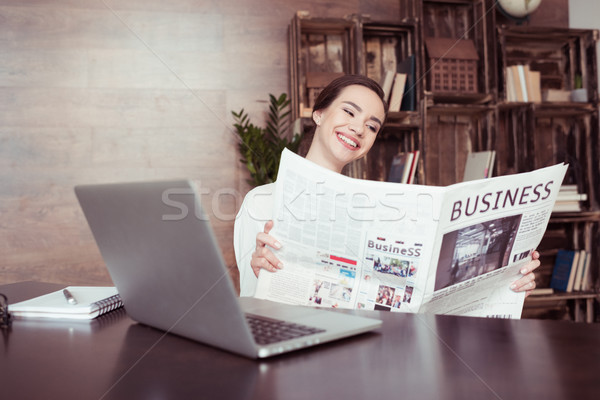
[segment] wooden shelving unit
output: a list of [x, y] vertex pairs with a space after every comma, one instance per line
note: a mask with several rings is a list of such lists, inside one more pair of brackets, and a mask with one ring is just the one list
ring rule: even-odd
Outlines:
[[[290, 68], [292, 103], [292, 118], [301, 120], [300, 124], [304, 132], [308, 132], [310, 126], [311, 94], [311, 75], [345, 73], [357, 73], [366, 75], [378, 81], [382, 80], [385, 69], [397, 71], [406, 66], [406, 62], [414, 60], [411, 68], [417, 73], [421, 68], [418, 52], [418, 30], [415, 22], [389, 23], [382, 21], [372, 21], [367, 17], [352, 15], [336, 20], [316, 18], [304, 12], [297, 12], [290, 25]], [[423, 124], [421, 105], [422, 97], [421, 82], [408, 83], [413, 90], [414, 96], [411, 104], [403, 105], [400, 112], [390, 112], [384, 128], [368, 156], [349, 165], [343, 172], [352, 177], [385, 180], [393, 157], [397, 152], [423, 148], [422, 128]], [[330, 57], [336, 62], [324, 62], [322, 55], [327, 53], [327, 37], [335, 38], [336, 43], [342, 42], [343, 46], [338, 45], [338, 57]], [[416, 176], [416, 182], [424, 182], [423, 168], [419, 167]], [[307, 148], [312, 138], [307, 135], [300, 147]], [[319, 63], [311, 61], [311, 57], [318, 59]]]
[[[542, 316], [545, 307], [550, 315], [560, 314], [560, 305], [566, 319], [591, 322], [595, 319], [595, 305], [598, 301], [598, 273], [600, 268], [598, 247], [599, 206], [600, 192], [598, 94], [596, 51], [598, 32], [593, 30], [509, 27], [498, 27], [497, 53], [499, 77], [499, 131], [507, 133], [496, 142], [499, 174], [533, 169], [561, 162], [567, 162], [570, 166], [563, 184], [577, 184], [580, 193], [586, 193], [589, 199], [582, 203], [583, 212], [553, 214], [545, 238], [540, 245], [542, 265], [536, 275], [538, 287], [548, 287], [558, 248], [584, 250], [591, 252], [593, 290], [588, 292], [557, 293], [541, 297], [531, 297], [526, 301], [524, 315]], [[514, 103], [506, 102], [506, 81], [503, 72], [507, 65], [524, 64], [541, 73], [541, 90], [553, 89], [570, 91], [576, 88], [576, 76], [581, 77], [581, 81], [588, 94], [587, 102], [564, 102]], [[557, 232], [565, 232], [563, 240], [557, 243], [550, 239]], [[585, 307], [585, 319], [581, 312]]]
[[293, 120], [303, 117], [307, 117], [318, 91], [316, 84], [329, 81], [337, 74], [355, 73], [357, 61], [356, 46], [356, 19], [352, 18], [333, 19], [329, 18], [314, 18], [304, 12], [299, 11], [293, 18], [289, 28], [290, 64], [290, 72], [291, 82], [290, 86], [291, 106], [291, 112]]
[[[600, 287], [600, 187], [600, 155], [596, 50], [598, 32], [594, 30], [497, 26], [493, 0], [425, 0], [418, 2], [403, 0], [400, 11], [407, 16], [400, 25], [373, 20], [356, 15], [334, 21], [313, 20], [309, 15], [297, 15], [291, 25], [291, 90], [295, 116], [301, 116], [300, 104], [305, 104], [305, 67], [306, 42], [299, 39], [317, 30], [342, 33], [348, 42], [346, 54], [350, 57], [345, 64], [344, 71], [381, 76], [368, 63], [369, 53], [367, 43], [377, 40], [395, 40], [395, 61], [400, 62], [408, 57], [414, 57], [416, 74], [415, 97], [416, 105], [413, 110], [390, 113], [385, 127], [366, 159], [348, 169], [345, 173], [360, 178], [385, 180], [393, 156], [400, 151], [421, 150], [416, 181], [420, 184], [447, 185], [461, 181], [467, 152], [490, 150], [497, 151], [493, 176], [524, 172], [562, 162], [571, 164], [564, 184], [576, 184], [589, 198], [583, 205], [583, 212], [553, 214], [548, 229], [567, 232], [560, 244], [563, 248], [584, 249], [591, 253], [593, 290], [587, 293], [558, 294], [541, 298], [530, 297], [526, 302], [526, 310], [531, 307], [538, 317], [545, 304], [550, 310], [553, 299], [565, 303], [571, 319], [589, 321], [598, 320], [594, 310]], [[440, 91], [433, 86], [430, 75], [431, 64], [425, 43], [430, 37], [472, 41], [477, 53], [477, 91], [473, 93]], [[507, 102], [505, 68], [516, 64], [526, 64], [541, 74], [541, 89], [573, 90], [580, 80], [588, 95], [587, 102]], [[558, 246], [549, 240], [541, 243], [542, 261], [538, 276], [538, 286], [548, 286]], [[586, 305], [585, 318], [581, 317], [581, 306]]]
[[596, 292], [577, 292], [575, 293], [557, 293], [549, 295], [529, 296], [526, 301], [526, 306], [523, 313], [523, 318], [539, 318], [540, 315], [547, 316], [549, 312], [554, 311], [557, 318], [569, 319], [578, 322], [582, 322], [591, 323], [595, 322], [595, 303], [600, 301], [600, 293]]

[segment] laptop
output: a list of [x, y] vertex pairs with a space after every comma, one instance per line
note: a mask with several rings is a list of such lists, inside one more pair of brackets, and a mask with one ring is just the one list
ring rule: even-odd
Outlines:
[[251, 298], [238, 298], [207, 216], [203, 209], [197, 192], [191, 182], [183, 180], [89, 185], [76, 186], [75, 192], [112, 279], [123, 301], [127, 313], [135, 321], [212, 346], [251, 358], [263, 358], [367, 332], [379, 328], [382, 324], [380, 320], [309, 307], [295, 306]]

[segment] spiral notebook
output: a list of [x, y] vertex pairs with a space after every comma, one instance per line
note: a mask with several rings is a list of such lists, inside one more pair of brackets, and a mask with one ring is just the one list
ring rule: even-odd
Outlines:
[[123, 305], [120, 297], [115, 287], [70, 286], [66, 288], [76, 301], [76, 304], [71, 304], [63, 292], [63, 289], [31, 299], [10, 305], [9, 310], [15, 318], [44, 318], [67, 319], [93, 319], [101, 315], [121, 307]]

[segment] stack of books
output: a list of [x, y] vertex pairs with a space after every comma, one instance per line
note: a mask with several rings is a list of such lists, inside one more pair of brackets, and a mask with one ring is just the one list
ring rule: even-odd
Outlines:
[[587, 194], [578, 192], [577, 185], [562, 185], [558, 194], [557, 199], [553, 208], [553, 212], [578, 212], [582, 211], [581, 202], [587, 200]]
[[[415, 98], [415, 57], [413, 55], [399, 62], [396, 68], [392, 69], [386, 69], [383, 73], [382, 77], [377, 79], [380, 83], [384, 92], [384, 96], [389, 105], [389, 112], [410, 111], [416, 111]], [[368, 75], [374, 78], [375, 76]]]
[[399, 153], [393, 158], [387, 181], [389, 182], [404, 183], [409, 184], [414, 183], [415, 176], [420, 153], [418, 149], [417, 151]]
[[528, 65], [514, 65], [506, 67], [505, 71], [506, 83], [506, 102], [529, 102], [538, 103], [542, 102], [541, 79], [541, 73], [538, 71], [532, 71]]
[[396, 112], [400, 111], [403, 97], [406, 89], [407, 74], [401, 73], [397, 73], [388, 70], [385, 74], [382, 86], [385, 98], [389, 105], [389, 112]]
[[590, 271], [591, 253], [585, 250], [568, 250], [562, 249], [558, 251], [552, 275], [550, 286], [552, 289], [563, 292], [585, 291], [590, 289]]

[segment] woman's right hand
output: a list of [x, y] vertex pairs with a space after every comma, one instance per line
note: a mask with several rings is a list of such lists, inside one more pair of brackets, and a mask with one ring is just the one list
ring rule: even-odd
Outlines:
[[258, 277], [260, 269], [265, 269], [271, 272], [275, 272], [275, 271], [284, 267], [280, 261], [269, 248], [280, 249], [281, 245], [276, 239], [269, 234], [274, 224], [272, 219], [265, 224], [263, 232], [259, 232], [256, 237], [256, 248], [252, 255], [250, 264], [254, 274]]

